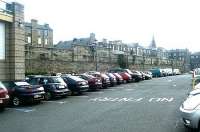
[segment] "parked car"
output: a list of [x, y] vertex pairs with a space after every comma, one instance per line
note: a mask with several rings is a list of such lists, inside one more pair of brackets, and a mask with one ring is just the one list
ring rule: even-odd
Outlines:
[[152, 78], [152, 74], [149, 72], [142, 72], [145, 80], [153, 79]]
[[200, 84], [199, 82], [196, 86], [195, 84], [194, 91], [193, 89], [190, 93], [189, 91], [188, 98], [189, 98], [198, 94], [200, 94]]
[[138, 82], [142, 80], [143, 80], [143, 76], [142, 75], [139, 71], [134, 70], [132, 71], [133, 75], [131, 76], [133, 76], [136, 82]]
[[131, 75], [126, 72], [122, 72], [120, 73], [119, 73], [122, 78], [123, 78], [125, 84], [126, 83], [132, 82], [132, 78]]
[[162, 77], [163, 75], [162, 71], [158, 68], [153, 68], [155, 69], [151, 69], [150, 72], [151, 72], [153, 77]]
[[102, 87], [104, 88], [108, 88], [106, 87], [110, 86], [110, 82], [109, 78], [106, 74], [94, 71], [90, 71], [86, 73], [96, 77], [100, 78], [102, 82]]
[[8, 92], [6, 88], [2, 83], [1, 81], [0, 83], [0, 110], [4, 109], [5, 107], [6, 106], [7, 106], [9, 99], [9, 97]]
[[200, 94], [198, 94], [196, 95], [186, 99], [182, 104], [180, 107], [181, 116], [184, 124], [185, 126], [191, 128], [195, 129], [199, 128], [200, 124], [199, 126], [200, 121], [199, 123], [200, 119]]
[[116, 77], [111, 73], [107, 73], [105, 74], [109, 77], [110, 81], [110, 86], [115, 86], [117, 83]]
[[116, 68], [112, 68], [114, 69], [111, 69], [107, 72], [114, 73], [120, 73], [125, 72], [129, 74], [130, 76], [131, 74], [131, 77], [132, 81], [128, 81], [128, 82], [132, 82], [133, 80], [137, 80], [136, 77], [137, 79], [137, 75], [133, 73], [133, 72], [128, 69]]
[[46, 99], [44, 100], [49, 100], [53, 98], [60, 97], [67, 97], [67, 96], [69, 93], [70, 92], [67, 85], [61, 77], [55, 76], [33, 76], [28, 78], [30, 79], [26, 82], [28, 82], [32, 85], [39, 85], [44, 87], [45, 94], [44, 98]]
[[101, 88], [102, 88], [102, 83], [100, 78], [95, 77], [91, 75], [85, 74], [79, 74], [81, 75], [76, 75], [79, 77], [83, 79], [88, 81], [89, 89], [90, 90], [95, 91], [93, 90], [97, 90]]
[[22, 104], [27, 103], [39, 102], [44, 99], [44, 93], [45, 95], [44, 88], [42, 86], [38, 86], [38, 85], [33, 86], [28, 83], [24, 81], [6, 81], [2, 82], [7, 89], [8, 91], [8, 93], [10, 97], [10, 103], [11, 105], [18, 106]]
[[65, 82], [66, 84], [67, 82], [68, 87], [71, 92], [71, 94], [82, 94], [84, 92], [89, 90], [89, 88], [88, 81], [85, 80], [79, 77], [72, 75], [63, 75], [61, 76]]
[[179, 69], [174, 69], [173, 73], [174, 71], [174, 75], [180, 75], [181, 73]]
[[117, 83], [118, 84], [122, 84], [123, 83], [123, 79], [120, 74], [116, 73], [114, 73], [112, 74], [116, 77]]

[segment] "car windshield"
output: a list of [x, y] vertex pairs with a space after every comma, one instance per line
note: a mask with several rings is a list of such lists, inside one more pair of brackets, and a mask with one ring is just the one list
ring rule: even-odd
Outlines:
[[26, 86], [31, 85], [29, 83], [25, 82], [16, 82], [14, 83], [18, 86]]
[[5, 87], [2, 83], [1, 81], [0, 84], [0, 88], [6, 89], [5, 88]]

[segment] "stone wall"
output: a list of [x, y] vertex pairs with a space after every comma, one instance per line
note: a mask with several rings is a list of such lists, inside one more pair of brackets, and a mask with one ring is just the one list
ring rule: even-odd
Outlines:
[[[97, 70], [100, 71], [106, 71], [111, 68], [120, 66], [119, 59], [119, 54], [116, 54], [112, 52], [107, 49], [99, 48], [96, 53], [95, 51], [91, 52], [90, 48], [86, 46], [77, 45], [72, 47], [74, 48], [68, 49], [45, 48], [39, 47], [31, 47], [33, 46], [26, 47], [26, 73], [32, 73], [36, 74], [43, 73], [52, 73], [59, 72], [63, 73], [70, 72], [84, 72], [94, 70], [96, 70], [96, 62], [97, 64]], [[139, 56], [127, 54], [124, 55], [123, 54], [121, 60], [125, 67], [132, 69], [139, 70], [148, 70], [154, 67], [167, 68], [173, 67], [174, 68], [178, 68], [182, 70], [183, 62], [174, 60], [170, 60], [165, 58], [152, 57], [144, 56]]]

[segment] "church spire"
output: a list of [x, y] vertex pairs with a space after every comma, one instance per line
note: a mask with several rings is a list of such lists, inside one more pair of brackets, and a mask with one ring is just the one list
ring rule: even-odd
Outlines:
[[156, 49], [156, 44], [155, 40], [154, 35], [153, 35], [151, 43], [149, 47], [149, 48], [154, 49]]

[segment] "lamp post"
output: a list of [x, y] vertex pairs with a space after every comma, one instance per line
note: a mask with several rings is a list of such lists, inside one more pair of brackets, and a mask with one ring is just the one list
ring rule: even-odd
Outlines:
[[97, 44], [97, 40], [95, 40], [95, 41], [89, 44], [89, 46], [93, 54], [93, 58], [95, 62], [95, 70], [98, 71], [98, 60], [97, 47], [98, 47]]

